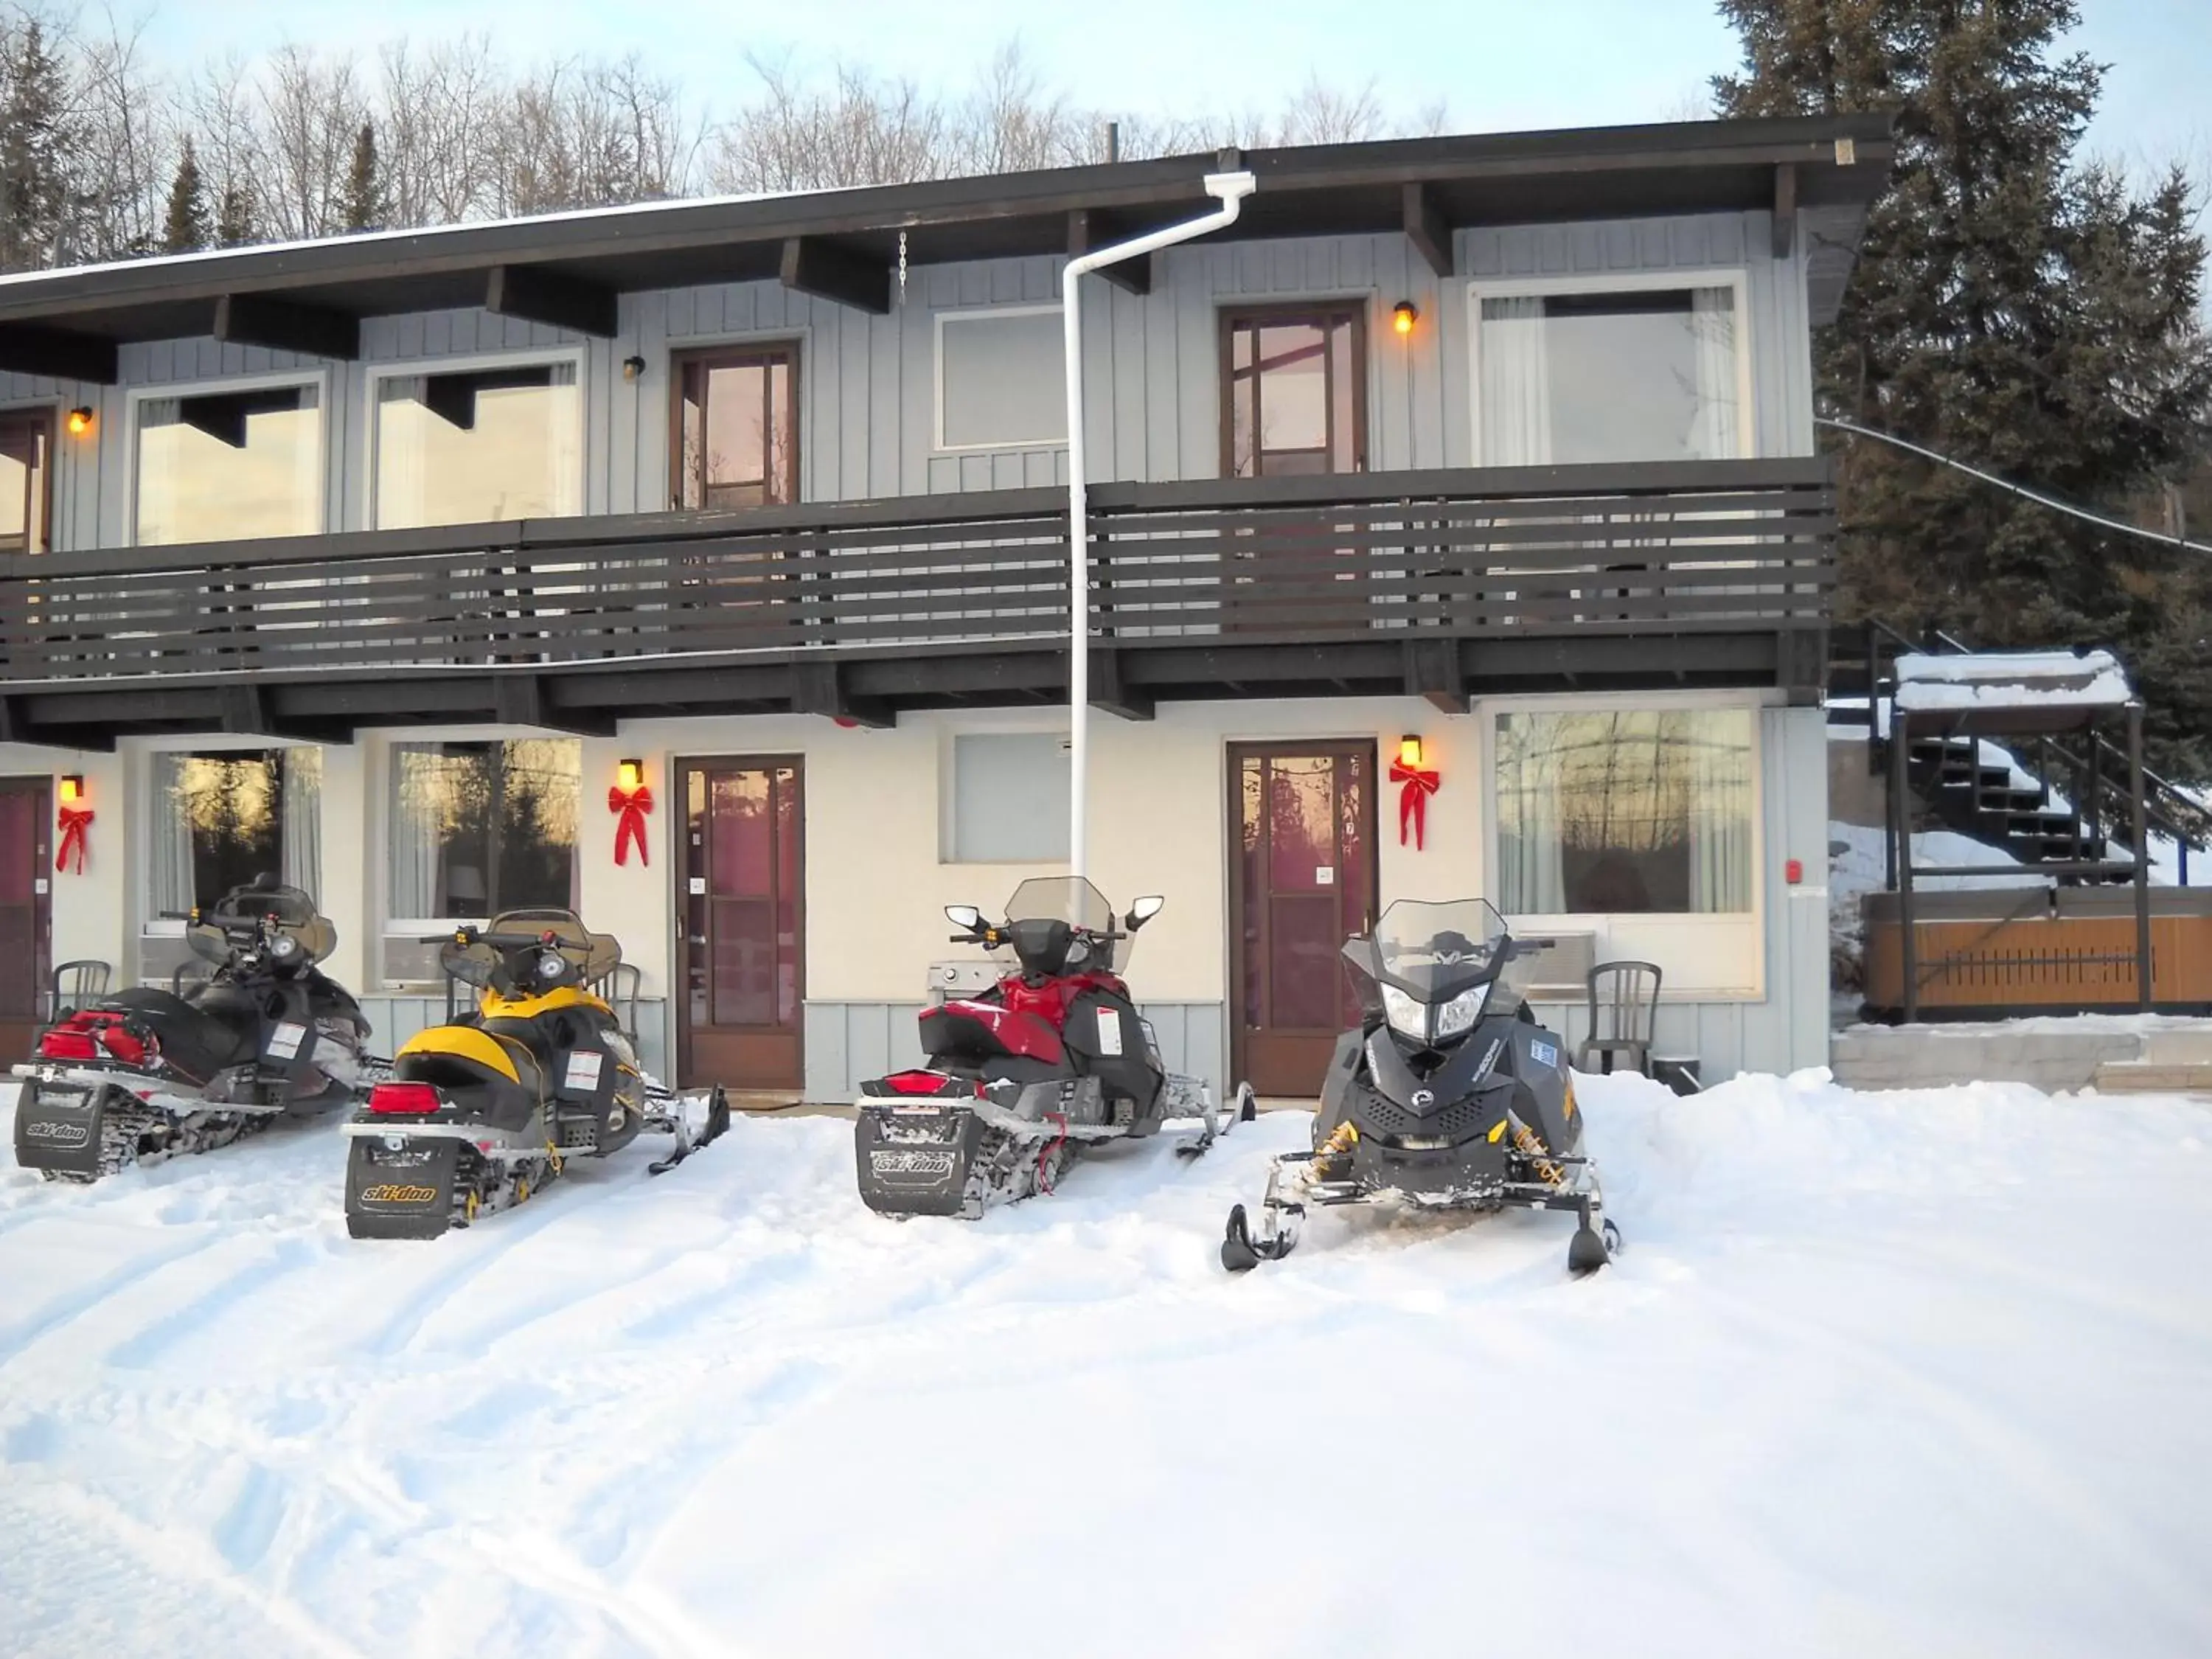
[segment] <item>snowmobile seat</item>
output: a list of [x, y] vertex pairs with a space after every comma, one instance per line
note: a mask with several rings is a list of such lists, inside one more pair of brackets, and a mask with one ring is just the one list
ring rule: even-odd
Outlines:
[[955, 1000], [921, 1011], [919, 1024], [921, 1044], [926, 1055], [977, 1060], [1021, 1057], [1055, 1066], [1065, 1062], [1066, 1049], [1060, 1036], [1039, 1015], [979, 1000]]
[[121, 1012], [154, 1032], [164, 1059], [186, 1075], [204, 1083], [228, 1067], [247, 1063], [257, 1058], [260, 1018], [255, 1000], [223, 984], [203, 988], [191, 1001], [156, 988], [128, 988], [100, 1000], [100, 1008]]

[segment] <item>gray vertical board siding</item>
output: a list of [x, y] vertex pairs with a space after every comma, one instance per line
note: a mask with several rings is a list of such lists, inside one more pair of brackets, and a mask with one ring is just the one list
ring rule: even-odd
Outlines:
[[[1035, 256], [910, 268], [906, 292], [880, 317], [786, 290], [773, 280], [642, 292], [621, 296], [617, 337], [601, 341], [471, 308], [364, 319], [361, 362], [337, 362], [197, 338], [125, 345], [120, 386], [105, 388], [0, 374], [0, 402], [90, 403], [100, 418], [93, 441], [59, 446], [53, 527], [59, 547], [128, 544], [129, 388], [278, 372], [323, 374], [329, 387], [330, 527], [360, 528], [369, 520], [366, 396], [371, 368], [388, 362], [581, 346], [584, 356], [586, 510], [618, 514], [667, 508], [670, 351], [730, 341], [796, 340], [800, 352], [800, 489], [804, 500], [834, 501], [1065, 483], [1065, 446], [945, 453], [935, 449], [935, 319], [940, 310], [1058, 302], [1061, 258]], [[1369, 461], [1375, 471], [1471, 464], [1468, 279], [1742, 267], [1746, 271], [1759, 453], [1810, 453], [1813, 436], [1804, 251], [1781, 263], [1766, 257], [1768, 215], [1753, 212], [1554, 226], [1475, 228], [1455, 233], [1456, 274], [1439, 279], [1397, 232], [1237, 245], [1190, 244], [1157, 255], [1153, 292], [1135, 296], [1095, 277], [1084, 289], [1087, 440], [1094, 478], [1143, 482], [1211, 477], [1219, 473], [1218, 315], [1225, 305], [1322, 298], [1364, 299], [1369, 313]], [[1391, 309], [1402, 299], [1419, 307], [1418, 327], [1403, 341], [1391, 330]], [[634, 355], [647, 364], [637, 382], [623, 380], [619, 364]]]

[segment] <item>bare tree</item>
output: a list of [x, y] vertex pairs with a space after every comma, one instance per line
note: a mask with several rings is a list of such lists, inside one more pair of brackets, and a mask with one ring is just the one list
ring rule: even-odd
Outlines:
[[343, 228], [343, 193], [357, 134], [371, 117], [356, 58], [349, 52], [325, 58], [305, 47], [288, 43], [272, 54], [260, 82], [253, 170], [262, 226], [281, 239], [315, 238]]

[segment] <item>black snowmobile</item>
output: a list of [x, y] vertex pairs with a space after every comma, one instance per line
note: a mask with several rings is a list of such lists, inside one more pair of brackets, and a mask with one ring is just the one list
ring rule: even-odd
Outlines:
[[648, 1168], [659, 1175], [726, 1130], [730, 1109], [720, 1089], [712, 1091], [703, 1133], [693, 1138], [685, 1101], [646, 1076], [611, 1006], [590, 988], [622, 962], [620, 945], [611, 936], [593, 933], [569, 910], [535, 908], [504, 912], [482, 929], [465, 925], [442, 941], [441, 964], [452, 976], [481, 991], [477, 1012], [410, 1037], [343, 1132], [350, 1144], [345, 1198], [348, 1232], [356, 1238], [428, 1238], [524, 1200], [557, 1176], [569, 1158], [610, 1156], [649, 1129], [674, 1136], [674, 1150]]
[[1310, 1152], [1283, 1155], [1271, 1164], [1256, 1237], [1242, 1204], [1231, 1210], [1220, 1258], [1233, 1273], [1285, 1255], [1294, 1246], [1308, 1206], [1359, 1203], [1389, 1195], [1421, 1208], [1485, 1211], [1514, 1207], [1573, 1212], [1580, 1222], [1569, 1248], [1569, 1268], [1579, 1275], [1603, 1267], [1620, 1242], [1618, 1230], [1604, 1217], [1597, 1169], [1583, 1152], [1583, 1127], [1560, 1039], [1536, 1024], [1511, 967], [1540, 946], [1513, 939], [1495, 909], [1480, 899], [1439, 903], [1399, 900], [1388, 908], [1371, 934], [1349, 939], [1343, 952], [1362, 994], [1363, 1024], [1340, 1038], [1326, 1078]]
[[65, 1015], [40, 1036], [31, 1061], [13, 1067], [22, 1085], [14, 1130], [16, 1160], [51, 1179], [89, 1182], [137, 1160], [216, 1148], [289, 1114], [314, 1113], [352, 1102], [365, 1070], [362, 1047], [371, 1030], [353, 996], [315, 969], [337, 945], [336, 930], [306, 893], [264, 877], [231, 891], [212, 907], [184, 914], [191, 951], [214, 968], [210, 978], [182, 994], [152, 988], [130, 988]]
[[[1200, 1118], [1203, 1132], [1177, 1150], [1193, 1157], [1210, 1146], [1222, 1126], [1206, 1082], [1166, 1073], [1152, 1032], [1117, 973], [1132, 936], [1164, 906], [1159, 897], [1139, 898], [1117, 927], [1111, 905], [1086, 879], [1050, 877], [1022, 882], [1009, 902], [1005, 923], [988, 923], [973, 906], [948, 906], [945, 915], [961, 930], [951, 942], [1012, 950], [1018, 966], [988, 993], [923, 1009], [919, 1027], [927, 1065], [866, 1083], [856, 1105], [856, 1164], [860, 1195], [872, 1210], [892, 1215], [980, 1216], [988, 1207], [1048, 1191], [1085, 1146], [1104, 1139], [1151, 1136], [1170, 1118]], [[1251, 1116], [1250, 1090], [1239, 1087], [1241, 1115]]]

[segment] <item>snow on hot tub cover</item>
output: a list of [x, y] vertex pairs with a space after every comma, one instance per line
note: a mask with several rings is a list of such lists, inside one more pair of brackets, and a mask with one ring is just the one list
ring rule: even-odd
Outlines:
[[2077, 655], [2070, 652], [1979, 653], [1946, 655], [1905, 654], [1896, 659], [1897, 705], [1909, 712], [2046, 706], [2115, 708], [2129, 702], [2134, 693], [2115, 657], [2107, 650], [2095, 649]]

